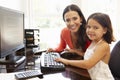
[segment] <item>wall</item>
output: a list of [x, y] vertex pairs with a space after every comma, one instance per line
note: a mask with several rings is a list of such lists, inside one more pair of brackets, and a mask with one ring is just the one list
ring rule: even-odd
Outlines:
[[28, 13], [28, 8], [27, 10], [28, 6], [27, 4], [29, 3], [26, 3], [30, 0], [0, 0], [0, 6], [1, 6], [12, 9], [24, 12], [25, 14], [25, 27], [29, 26], [28, 25], [28, 21], [27, 17]]
[[0, 6], [6, 7], [12, 9], [23, 11], [24, 11], [24, 5], [25, 7], [24, 2], [26, 0], [0, 0]]
[[86, 18], [87, 19], [89, 15], [95, 12], [101, 12], [106, 13], [110, 16], [113, 28], [114, 35], [116, 39], [116, 40], [120, 40], [119, 33], [120, 35], [120, 28], [119, 27], [120, 25], [119, 20], [120, 22], [120, 17], [118, 17], [120, 13], [119, 6], [120, 8], [119, 2], [120, 4], [120, 0], [99, 0], [101, 1], [95, 0], [90, 1], [92, 0], [82, 0], [81, 3], [82, 1], [81, 5], [82, 3], [81, 7]]
[[[120, 32], [120, 27], [119, 27], [120, 25], [119, 20], [120, 22], [120, 18], [118, 17], [120, 12], [119, 7], [120, 0], [105, 0], [107, 1], [102, 0], [98, 1], [94, 0], [90, 1], [92, 0], [88, 1], [90, 0], [71, 0], [72, 2], [72, 3], [76, 4], [80, 7], [84, 14], [86, 18], [87, 20], [87, 18], [91, 13], [99, 11], [99, 12], [103, 12], [107, 11], [105, 12], [110, 13], [110, 16], [112, 19], [113, 26], [114, 30], [115, 36], [117, 39], [118, 41], [120, 38], [119, 36]], [[0, 6], [2, 6], [17, 10], [22, 11], [25, 13], [25, 28], [29, 28], [30, 23], [31, 23], [29, 19], [30, 19], [30, 13], [29, 13], [31, 9], [30, 4], [30, 0], [0, 0]], [[109, 2], [111, 1], [112, 3]]]

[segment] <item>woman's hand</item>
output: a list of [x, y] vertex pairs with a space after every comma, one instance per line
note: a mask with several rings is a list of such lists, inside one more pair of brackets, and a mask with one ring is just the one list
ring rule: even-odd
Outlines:
[[68, 51], [70, 52], [73, 53], [75, 52], [74, 49], [69, 49], [67, 48], [63, 50]]
[[51, 48], [48, 48], [47, 51], [48, 52], [52, 52], [55, 51]]
[[68, 60], [63, 58], [56, 58], [55, 61], [60, 62], [66, 65], [68, 65]]

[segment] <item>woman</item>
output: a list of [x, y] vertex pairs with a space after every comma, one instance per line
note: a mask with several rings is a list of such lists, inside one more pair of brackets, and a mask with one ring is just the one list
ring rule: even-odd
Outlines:
[[[66, 26], [61, 32], [60, 39], [60, 43], [57, 48], [54, 49], [50, 48], [46, 51], [50, 52], [53, 51], [57, 52], [61, 52], [65, 50], [66, 50], [72, 53], [77, 53], [79, 55], [83, 56], [85, 51], [86, 51], [87, 47], [89, 46], [90, 42], [86, 36], [85, 28], [86, 22], [86, 21], [82, 12], [78, 6], [73, 4], [72, 4], [70, 5], [69, 5], [64, 9], [63, 14], [63, 19], [66, 24], [67, 28]], [[66, 47], [68, 46], [69, 48]]]

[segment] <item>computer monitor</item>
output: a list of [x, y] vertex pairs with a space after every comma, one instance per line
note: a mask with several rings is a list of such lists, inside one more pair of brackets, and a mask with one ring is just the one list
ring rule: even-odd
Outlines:
[[8, 55], [14, 53], [18, 50], [24, 47], [24, 13], [22, 12], [11, 9], [10, 9], [3, 7], [0, 6], [0, 58], [6, 57]]

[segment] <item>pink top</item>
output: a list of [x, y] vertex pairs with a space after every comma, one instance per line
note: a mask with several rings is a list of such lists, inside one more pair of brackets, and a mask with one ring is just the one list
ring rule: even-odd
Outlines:
[[[72, 49], [74, 48], [73, 45], [71, 37], [71, 35], [70, 31], [67, 27], [65, 28], [61, 31], [60, 39], [60, 43], [57, 48], [56, 47], [54, 51], [59, 52], [63, 51], [66, 47], [68, 45], [69, 48]], [[90, 44], [90, 41], [87, 41], [85, 48], [85, 51]]]

